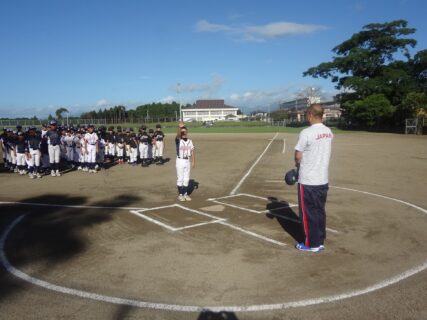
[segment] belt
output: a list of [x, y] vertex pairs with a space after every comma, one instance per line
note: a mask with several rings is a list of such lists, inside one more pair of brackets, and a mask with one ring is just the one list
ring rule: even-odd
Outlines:
[[88, 143], [91, 145], [96, 145], [96, 143]]
[[182, 157], [182, 158], [179, 156], [176, 157], [179, 159], [183, 159], [187, 160], [190, 158], [188, 157]]
[[50, 144], [53, 146], [57, 146], [59, 144]]

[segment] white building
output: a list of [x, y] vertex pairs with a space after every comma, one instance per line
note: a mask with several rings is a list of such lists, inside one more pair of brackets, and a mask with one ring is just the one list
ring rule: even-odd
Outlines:
[[207, 121], [228, 120], [232, 118], [235, 119], [239, 118], [237, 113], [239, 109], [231, 106], [225, 105], [224, 100], [198, 100], [191, 107], [182, 109], [182, 117], [184, 121]]

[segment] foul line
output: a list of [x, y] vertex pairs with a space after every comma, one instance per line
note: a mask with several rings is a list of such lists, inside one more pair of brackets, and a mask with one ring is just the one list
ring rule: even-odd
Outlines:
[[71, 208], [86, 209], [109, 209], [130, 210], [142, 210], [146, 208], [136, 207], [128, 207], [106, 206], [98, 206], [76, 205], [72, 205], [52, 204], [40, 203], [18, 202], [10, 202], [0, 201], [0, 205], [23, 205], [32, 206], [53, 207]]
[[[310, 299], [281, 303], [239, 306], [211, 306], [206, 307], [160, 303], [155, 303], [136, 300], [119, 298], [82, 291], [53, 284], [33, 277], [23, 272], [11, 265], [5, 254], [5, 244], [9, 234], [15, 227], [26, 215], [22, 215], [10, 223], [3, 233], [0, 239], [0, 261], [7, 271], [13, 275], [27, 282], [58, 292], [71, 295], [109, 303], [161, 310], [166, 310], [184, 312], [196, 312], [209, 311], [218, 312], [222, 311], [229, 312], [242, 312], [274, 310], [309, 306], [337, 301], [354, 297], [376, 291], [397, 283], [422, 271], [427, 270], [427, 260], [418, 266], [375, 284], [362, 289], [353, 290], [345, 293]], [[334, 187], [333, 188], [357, 192], [390, 200], [407, 205], [420, 211], [427, 215], [427, 210], [408, 202], [386, 196], [348, 188]], [[242, 229], [233, 225], [223, 222], [217, 222], [233, 228]]]
[[282, 154], [285, 154], [286, 150], [286, 140], [284, 137], [283, 142], [283, 147]]
[[[11, 265], [5, 254], [5, 244], [9, 234], [15, 227], [26, 215], [21, 215], [10, 224], [3, 233], [0, 239], [0, 261], [7, 271], [13, 275], [23, 280], [46, 289], [62, 293], [89, 299], [121, 305], [127, 305], [136, 307], [183, 312], [198, 312], [209, 311], [218, 312], [222, 311], [229, 312], [248, 312], [274, 310], [302, 307], [332, 302], [350, 298], [376, 291], [397, 283], [427, 269], [427, 261], [416, 267], [410, 269], [397, 275], [365, 288], [351, 291], [345, 293], [304, 300], [294, 301], [284, 303], [238, 306], [218, 306], [204, 307], [188, 305], [181, 305], [161, 303], [155, 303], [109, 296], [78, 290], [57, 285], [35, 278], [23, 272]], [[333, 188], [362, 193], [383, 198], [405, 204], [427, 214], [427, 210], [407, 202], [397, 199], [377, 194], [353, 189], [337, 187]], [[242, 229], [233, 225], [222, 222], [217, 222], [233, 228]]]
[[276, 138], [278, 134], [278, 131], [268, 144], [264, 151], [261, 154], [253, 164], [247, 172], [242, 178], [236, 186], [230, 193], [230, 195], [234, 195], [240, 187], [242, 184], [250, 174], [254, 168], [258, 163], [266, 152], [272, 143]]

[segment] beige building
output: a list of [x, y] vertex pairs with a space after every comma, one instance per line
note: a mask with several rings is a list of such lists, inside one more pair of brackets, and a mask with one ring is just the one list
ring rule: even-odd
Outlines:
[[238, 119], [238, 108], [227, 105], [224, 102], [224, 100], [197, 100], [191, 107], [182, 109], [182, 117], [184, 121], [212, 121], [223, 120]]

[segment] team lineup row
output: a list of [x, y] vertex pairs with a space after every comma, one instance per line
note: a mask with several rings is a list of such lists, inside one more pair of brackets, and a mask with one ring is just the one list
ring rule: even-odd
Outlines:
[[0, 139], [5, 167], [14, 172], [22, 174], [28, 173], [30, 178], [40, 178], [43, 173], [49, 173], [53, 176], [60, 176], [60, 169], [76, 169], [92, 173], [96, 173], [98, 169], [104, 169], [104, 163], [115, 161], [120, 164], [127, 163], [133, 165], [141, 164], [143, 166], [148, 166], [153, 163], [160, 165], [164, 163], [163, 154], [165, 136], [160, 125], [156, 125], [156, 130], [151, 129], [147, 131], [146, 126], [141, 126], [137, 134], [130, 129], [122, 130], [119, 126], [115, 132], [113, 127], [101, 127], [97, 130], [91, 125], [75, 128], [58, 128], [55, 121], [51, 121], [49, 127], [45, 126], [39, 131], [33, 126], [24, 131], [18, 126], [16, 131], [9, 129], [4, 129]]

